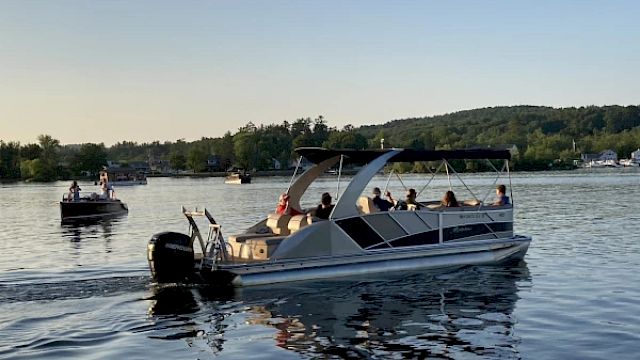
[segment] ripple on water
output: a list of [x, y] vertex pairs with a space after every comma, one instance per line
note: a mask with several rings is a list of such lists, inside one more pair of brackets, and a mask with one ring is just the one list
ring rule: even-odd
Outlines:
[[[118, 189], [118, 195], [130, 205], [128, 217], [70, 227], [59, 223], [58, 197], [69, 184], [57, 183], [44, 186], [20, 184], [0, 188], [0, 273], [0, 358], [208, 358], [219, 355], [223, 358], [417, 358], [634, 359], [640, 347], [640, 272], [639, 209], [640, 173], [626, 173], [544, 173], [514, 174], [516, 232], [535, 236], [525, 263], [514, 267], [477, 267], [442, 273], [387, 274], [330, 281], [306, 282], [222, 292], [200, 287], [150, 288], [145, 253], [146, 243], [153, 233], [166, 230], [186, 232], [186, 223], [180, 213], [180, 205], [207, 207], [223, 226], [224, 234], [234, 233], [255, 222], [272, 210], [278, 193], [285, 189], [289, 178], [259, 179], [248, 187], [225, 187], [219, 179], [150, 179], [150, 186]], [[302, 200], [305, 206], [313, 206], [322, 191], [335, 191], [337, 183], [329, 179], [311, 187], [311, 197]], [[435, 191], [427, 193], [438, 197], [447, 186], [446, 179], [437, 179]], [[407, 176], [404, 180], [410, 187], [420, 183], [421, 176]], [[472, 180], [472, 187], [486, 178], [480, 174]], [[384, 187], [387, 177], [379, 177], [374, 184]], [[391, 192], [401, 194], [403, 187], [392, 185]]]

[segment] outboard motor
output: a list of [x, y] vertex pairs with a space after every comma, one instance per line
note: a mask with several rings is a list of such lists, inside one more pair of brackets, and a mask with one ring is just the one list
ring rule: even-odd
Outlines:
[[147, 254], [150, 268], [153, 279], [159, 283], [166, 283], [187, 282], [191, 281], [194, 276], [194, 251], [190, 236], [181, 233], [171, 232], [164, 232], [153, 235], [148, 244]]

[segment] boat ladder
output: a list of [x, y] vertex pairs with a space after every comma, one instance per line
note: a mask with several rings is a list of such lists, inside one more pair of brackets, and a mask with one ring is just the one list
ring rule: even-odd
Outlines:
[[[227, 247], [228, 245], [224, 239], [221, 230], [221, 225], [218, 224], [206, 208], [200, 211], [196, 208], [193, 210], [187, 210], [183, 205], [182, 212], [189, 222], [189, 231], [191, 239], [191, 245], [197, 238], [204, 257], [200, 264], [200, 270], [205, 265], [212, 269], [219, 262], [229, 260], [230, 256]], [[209, 222], [209, 228], [206, 240], [204, 240], [199, 228], [194, 218], [195, 216], [202, 217], [206, 217]]]

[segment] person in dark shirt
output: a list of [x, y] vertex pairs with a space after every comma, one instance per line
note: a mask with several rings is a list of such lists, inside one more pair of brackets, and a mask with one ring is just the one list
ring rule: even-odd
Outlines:
[[414, 206], [416, 210], [418, 210], [422, 208], [422, 204], [421, 204], [416, 201], [417, 194], [415, 189], [411, 188], [407, 190], [406, 199], [403, 201], [398, 201], [395, 206], [395, 209], [400, 210], [408, 210], [409, 206], [407, 205], [412, 205]]
[[[381, 211], [387, 211], [391, 208], [392, 208], [394, 204], [390, 201], [386, 199], [382, 199], [381, 196], [381, 190], [377, 187], [376, 186], [373, 190], [373, 195], [374, 195], [372, 200], [375, 206]], [[385, 196], [390, 199], [391, 199], [391, 195], [389, 191], [386, 191]]]
[[321, 204], [316, 208], [315, 215], [317, 218], [324, 219], [329, 219], [329, 217], [334, 207], [334, 205], [330, 203], [332, 202], [332, 198], [330, 194], [326, 192], [322, 194], [321, 200]]
[[511, 203], [508, 196], [506, 196], [506, 186], [501, 184], [496, 187], [496, 200], [493, 205], [499, 206], [503, 205], [507, 205]]

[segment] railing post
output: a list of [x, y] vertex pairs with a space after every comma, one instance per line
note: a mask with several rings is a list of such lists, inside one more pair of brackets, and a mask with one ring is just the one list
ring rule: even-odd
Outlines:
[[443, 212], [441, 212], [438, 214], [439, 232], [439, 243], [442, 244], [444, 240], [443, 239]]

